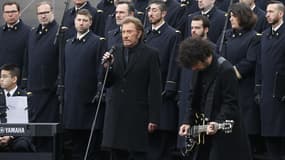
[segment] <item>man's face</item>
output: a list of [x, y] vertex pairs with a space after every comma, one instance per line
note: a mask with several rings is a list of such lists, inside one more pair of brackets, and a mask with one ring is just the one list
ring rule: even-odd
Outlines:
[[117, 5], [115, 13], [116, 23], [117, 25], [121, 25], [121, 23], [125, 17], [129, 16], [128, 5], [126, 4], [120, 4], [118, 5]]
[[204, 37], [207, 32], [208, 32], [208, 28], [204, 28], [203, 25], [203, 21], [201, 20], [192, 20], [191, 25], [191, 33], [192, 37]]
[[198, 0], [198, 6], [200, 10], [207, 10], [212, 6], [214, 5], [215, 1], [216, 0]]
[[160, 9], [158, 4], [151, 4], [149, 7], [148, 14], [149, 22], [154, 25], [157, 24], [163, 20], [166, 14], [166, 12], [165, 11], [161, 11], [161, 9]]
[[16, 23], [19, 19], [20, 15], [20, 12], [18, 10], [16, 5], [14, 4], [10, 5], [8, 5], [4, 6], [3, 15], [4, 20], [7, 24], [12, 25]]
[[277, 8], [277, 4], [270, 4], [267, 6], [266, 13], [266, 17], [267, 21], [270, 25], [274, 25], [278, 23], [283, 17], [283, 13], [279, 10]]
[[40, 5], [37, 9], [37, 16], [40, 24], [43, 24], [41, 25], [45, 26], [54, 20], [54, 16], [51, 10], [51, 7], [47, 4], [42, 4], [44, 5]]
[[199, 61], [197, 64], [193, 65], [192, 66], [192, 70], [195, 71], [201, 71], [207, 68], [210, 64], [206, 61], [205, 62]]
[[13, 78], [12, 75], [11, 76], [10, 71], [5, 70], [1, 70], [1, 74], [0, 81], [1, 88], [9, 90], [13, 88], [16, 84], [17, 82], [17, 78], [14, 76]]
[[142, 34], [142, 32], [137, 30], [135, 24], [131, 23], [127, 23], [122, 25], [122, 35], [123, 45], [126, 47], [130, 48], [134, 46], [138, 43], [140, 38]]
[[73, 0], [75, 6], [79, 7], [84, 4], [87, 0]]
[[92, 22], [89, 18], [89, 17], [84, 15], [80, 15], [78, 14], [75, 19], [74, 21], [76, 30], [77, 30], [77, 32], [82, 34], [86, 32], [90, 27], [92, 23]]

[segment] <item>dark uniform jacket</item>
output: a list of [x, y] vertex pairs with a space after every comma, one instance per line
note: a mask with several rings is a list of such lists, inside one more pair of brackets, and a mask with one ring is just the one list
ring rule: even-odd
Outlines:
[[113, 13], [115, 9], [114, 1], [112, 0], [101, 0], [97, 5], [97, 9], [103, 11], [104, 19], [105, 21], [106, 19], [108, 16], [108, 15]]
[[[216, 7], [214, 7], [204, 16], [207, 16], [210, 22], [210, 26], [211, 26], [209, 29], [208, 36], [209, 40], [215, 43], [216, 43], [223, 30], [226, 18], [225, 12], [224, 12]], [[201, 11], [199, 11], [192, 14], [188, 15], [188, 18], [186, 22], [187, 24], [186, 23], [185, 33], [186, 33], [185, 37], [191, 36], [191, 27], [192, 17], [194, 17], [196, 15], [202, 15]]]
[[33, 29], [29, 37], [28, 58], [28, 90], [32, 92], [32, 95], [30, 99], [30, 103], [31, 115], [30, 120], [34, 122], [56, 122], [58, 119], [59, 105], [58, 98], [56, 94], [56, 84], [58, 72], [58, 57], [59, 59], [58, 45], [53, 43], [54, 42], [58, 28], [58, 25], [56, 21], [54, 21], [49, 24], [43, 29], [41, 25]]
[[180, 41], [180, 32], [176, 30], [165, 22], [158, 30], [153, 31], [150, 26], [147, 30], [145, 37], [145, 43], [150, 46], [157, 49], [159, 52], [160, 65], [161, 75], [161, 81], [163, 92], [162, 91], [163, 99], [163, 104], [160, 111], [161, 112], [160, 117], [161, 117], [160, 124], [160, 129], [165, 130], [177, 130], [177, 124], [178, 112], [176, 104], [176, 99], [178, 87], [179, 71], [176, 59], [178, 50], [178, 46]]
[[[68, 129], [90, 129], [95, 113], [97, 104], [91, 102], [96, 94], [97, 90], [98, 75], [99, 69], [99, 63], [101, 62], [101, 58], [105, 48], [104, 39], [96, 35], [91, 32], [90, 32], [80, 40], [73, 38], [68, 40], [65, 47], [65, 78], [64, 82], [65, 86], [64, 101], [64, 118], [63, 116], [64, 123], [64, 127]], [[100, 117], [104, 114], [100, 111], [97, 123], [96, 128], [100, 128], [102, 124], [103, 117]]]
[[109, 103], [110, 104], [106, 109], [104, 127], [103, 134], [104, 132], [102, 145], [103, 147], [121, 149], [131, 151], [140, 151], [145, 152], [148, 148], [148, 134], [147, 127], [149, 122], [159, 124], [159, 114], [161, 103], [161, 85], [159, 63], [158, 53], [154, 50], [142, 43], [140, 43], [129, 51], [129, 61], [125, 69], [124, 66], [124, 61], [123, 50], [126, 48], [118, 47], [114, 53], [114, 63], [108, 77], [107, 87], [110, 87], [111, 93]]
[[24, 63], [26, 53], [27, 49], [28, 35], [29, 37], [30, 28], [20, 20], [21, 21], [12, 28], [8, 28], [7, 24], [3, 25], [0, 30], [0, 57], [0, 66], [4, 64], [16, 64], [21, 70], [22, 71]]
[[[254, 102], [254, 95], [255, 97], [254, 91], [255, 81], [256, 59], [257, 55], [260, 51], [260, 36], [253, 30], [233, 30], [231, 29], [226, 31], [225, 37], [225, 41], [223, 45], [222, 50], [220, 54], [228, 60], [234, 65], [235, 65], [240, 74], [242, 78], [238, 81], [239, 85], [239, 94], [238, 99], [242, 117], [245, 123], [246, 129], [249, 134], [255, 134], [260, 132], [260, 127], [259, 108]], [[220, 46], [219, 42], [217, 46]]]
[[120, 27], [118, 27], [108, 32], [107, 37], [107, 48], [109, 49], [113, 46], [119, 45], [122, 44], [122, 36], [121, 32]]
[[[284, 120], [285, 122], [285, 102], [280, 100], [276, 97], [273, 97], [274, 84], [274, 80], [276, 77], [276, 73], [285, 75], [285, 47], [284, 43], [285, 39], [285, 27], [284, 22], [277, 31], [277, 32], [273, 33], [271, 27], [265, 30], [262, 36], [261, 43], [261, 72], [259, 75], [261, 82], [262, 86], [261, 93], [261, 107], [260, 105], [261, 113], [261, 131], [263, 136], [280, 136], [284, 137], [285, 135]], [[276, 86], [277, 90], [280, 86]]]
[[[98, 10], [92, 6], [91, 6], [90, 2], [87, 1], [87, 4], [81, 9], [88, 9], [91, 14], [93, 18], [91, 27], [90, 28], [94, 33], [100, 36], [103, 36], [104, 34], [104, 29], [105, 19], [103, 19], [104, 17], [102, 10]], [[71, 8], [64, 13], [64, 17], [63, 26], [69, 27], [67, 31], [65, 31], [65, 38], [67, 39], [71, 38], [76, 35], [76, 30], [74, 24], [74, 20], [76, 15], [76, 11], [74, 6], [73, 8]]]
[[[202, 71], [193, 71], [192, 85], [193, 87], [190, 105], [186, 113], [185, 121], [183, 122], [190, 124], [190, 126], [194, 126], [195, 113], [205, 113], [209, 121], [222, 122], [226, 120], [234, 120], [234, 124], [233, 128], [232, 133], [228, 134], [223, 133], [222, 131], [218, 131], [215, 135], [211, 136], [206, 136], [206, 143], [210, 143], [207, 149], [209, 153], [207, 160], [250, 160], [250, 152], [248, 144], [247, 137], [243, 129], [242, 124], [240, 121], [240, 113], [238, 103], [238, 82], [235, 75], [232, 65], [227, 61], [222, 62], [219, 66], [217, 58], [218, 56], [214, 55], [212, 63], [209, 67]], [[197, 154], [206, 148], [200, 148], [204, 145], [201, 144], [194, 153]], [[196, 160], [205, 160], [207, 159], [199, 158]]]
[[54, 42], [58, 26], [57, 22], [54, 21], [45, 28], [43, 30], [41, 25], [34, 29], [32, 31], [29, 38], [28, 57], [29, 57], [28, 62], [29, 62], [28, 69], [28, 88], [32, 91], [36, 90], [51, 89], [55, 89], [58, 70], [58, 46]]

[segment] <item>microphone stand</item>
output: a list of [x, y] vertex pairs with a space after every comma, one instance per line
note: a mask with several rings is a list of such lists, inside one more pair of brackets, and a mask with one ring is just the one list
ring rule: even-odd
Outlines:
[[97, 108], [95, 114], [94, 119], [92, 123], [90, 134], [87, 146], [84, 157], [84, 160], [87, 160], [88, 155], [91, 143], [93, 136], [98, 115], [101, 104], [102, 99], [105, 88], [105, 86], [108, 75], [110, 68], [110, 64], [111, 66], [110, 62], [105, 62], [109, 64], [108, 65], [106, 71], [101, 89], [100, 94], [98, 101]]
[[225, 21], [223, 30], [221, 36], [220, 44], [219, 47], [219, 51], [218, 49], [219, 53], [220, 54], [221, 54], [224, 41], [225, 35], [226, 32], [229, 19], [228, 19], [230, 12], [230, 6], [232, 5], [233, 1], [234, 0], [230, 0], [229, 6], [227, 12], [227, 17]]
[[63, 137], [63, 114], [64, 94], [64, 71], [65, 73], [64, 66], [64, 54], [65, 40], [64, 33], [67, 28], [63, 26], [64, 18], [65, 13], [67, 12], [69, 8], [70, 0], [65, 0], [64, 5], [65, 3], [65, 7], [62, 16], [61, 22], [59, 26], [53, 43], [54, 43], [54, 45], [58, 44], [59, 57], [58, 62], [58, 67], [57, 86], [57, 92], [59, 103], [59, 122], [61, 126], [60, 129], [60, 133], [58, 139], [61, 142], [57, 143], [59, 144], [59, 150], [57, 150], [58, 157], [61, 157], [58, 159], [62, 159], [64, 158], [63, 153], [64, 142]]

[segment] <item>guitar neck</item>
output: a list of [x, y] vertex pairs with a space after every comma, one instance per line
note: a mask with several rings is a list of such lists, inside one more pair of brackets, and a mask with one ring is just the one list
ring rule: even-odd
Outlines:
[[[196, 125], [192, 127], [191, 127], [190, 131], [190, 135], [191, 135], [195, 136], [205, 132], [207, 131], [207, 127], [210, 125]], [[218, 125], [214, 127], [217, 127], [218, 131], [219, 130], [224, 128], [224, 124], [222, 124], [218, 123]]]

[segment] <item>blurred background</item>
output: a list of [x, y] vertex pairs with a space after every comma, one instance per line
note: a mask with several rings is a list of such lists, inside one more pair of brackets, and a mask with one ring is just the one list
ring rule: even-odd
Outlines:
[[[37, 18], [36, 15], [36, 5], [39, 1], [40, 2], [44, 0], [0, 0], [1, 10], [0, 26], [4, 24], [4, 21], [2, 17], [3, 13], [2, 8], [2, 4], [8, 1], [14, 1], [19, 3], [20, 4], [21, 12], [22, 15], [21, 18], [25, 23], [33, 27], [37, 26], [38, 24]], [[55, 13], [55, 17], [58, 23], [60, 23], [64, 10], [66, 1], [69, 1], [69, 8], [73, 7], [73, 0], [47, 0], [49, 1], [53, 4]], [[91, 3], [95, 8], [99, 0], [89, 0], [90, 4]]]

